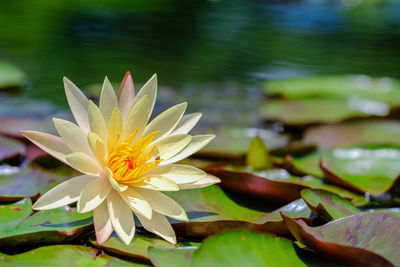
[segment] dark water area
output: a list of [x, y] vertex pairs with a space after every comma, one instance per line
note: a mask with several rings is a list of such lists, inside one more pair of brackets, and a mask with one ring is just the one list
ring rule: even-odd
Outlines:
[[160, 0], [138, 1], [0, 1], [0, 59], [14, 63], [26, 72], [29, 79], [27, 87], [20, 94], [26, 98], [44, 99], [59, 105], [66, 105], [61, 77], [66, 76], [82, 88], [90, 84], [102, 82], [106, 74], [114, 83], [119, 83], [127, 70], [131, 70], [136, 84], [142, 84], [154, 73], [158, 73], [159, 85], [170, 89], [161, 90], [161, 98], [169, 105], [185, 100], [190, 102], [189, 110], [208, 112], [215, 125], [226, 120], [230, 124], [252, 126], [258, 124], [257, 109], [262, 95], [260, 88], [266, 80], [310, 74], [341, 74], [356, 73], [378, 76], [400, 77], [400, 1], [330, 1], [326, 0], [280, 1], [174, 1]]

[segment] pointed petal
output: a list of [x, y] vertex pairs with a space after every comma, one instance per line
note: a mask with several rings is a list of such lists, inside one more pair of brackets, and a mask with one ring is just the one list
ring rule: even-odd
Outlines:
[[81, 172], [87, 174], [104, 177], [104, 175], [103, 171], [99, 164], [91, 157], [81, 152], [76, 152], [69, 154], [66, 158], [66, 159], [72, 167]]
[[21, 131], [21, 134], [24, 136], [37, 146], [52, 156], [68, 165], [70, 164], [65, 160], [66, 156], [72, 152], [68, 146], [64, 143], [63, 139], [57, 136], [46, 133], [39, 132], [33, 131]]
[[162, 193], [157, 191], [139, 188], [135, 189], [149, 202], [153, 210], [162, 214], [178, 220], [188, 221], [188, 218], [184, 210], [176, 201]]
[[215, 138], [215, 135], [211, 134], [207, 135], [202, 135], [192, 136], [192, 140], [191, 141], [183, 150], [173, 157], [167, 160], [161, 162], [160, 165], [165, 165], [177, 162], [181, 160], [190, 156], [198, 151], [208, 144], [209, 142]]
[[156, 212], [153, 212], [153, 215], [151, 220], [149, 220], [142, 216], [138, 215], [137, 216], [140, 221], [145, 229], [153, 233], [174, 244], [176, 243], [176, 237], [174, 231], [165, 216], [162, 215]]
[[168, 165], [158, 166], [148, 172], [143, 176], [160, 176], [165, 177], [171, 180], [177, 184], [191, 183], [205, 177], [207, 174], [203, 171], [193, 166], [180, 164], [170, 164]]
[[124, 123], [123, 133], [122, 136], [122, 140], [124, 140], [130, 135], [137, 130], [137, 133], [134, 140], [141, 138], [143, 132], [145, 128], [148, 121], [149, 105], [149, 98], [146, 94], [136, 103], [132, 107]]
[[135, 98], [135, 91], [134, 84], [132, 78], [131, 73], [128, 71], [125, 75], [118, 92], [118, 101], [119, 107], [121, 111], [122, 117], [125, 119], [132, 105]]
[[185, 148], [190, 142], [192, 138], [192, 136], [187, 134], [178, 134], [180, 135], [169, 136], [159, 140], [156, 142], [154, 144], [156, 148], [153, 153], [153, 157], [149, 159], [150, 161], [154, 161], [154, 157], [160, 156], [161, 159], [165, 160], [170, 158], [174, 156]]
[[99, 106], [102, 114], [107, 125], [108, 123], [111, 115], [115, 107], [118, 107], [118, 103], [116, 95], [114, 90], [110, 82], [106, 76], [105, 78], [100, 97]]
[[107, 203], [105, 200], [104, 202], [100, 204], [97, 208], [93, 210], [93, 219], [96, 237], [97, 243], [101, 245], [103, 243], [109, 238], [113, 231], [112, 225], [109, 216], [108, 212]]
[[186, 134], [190, 132], [191, 129], [195, 126], [202, 116], [202, 113], [194, 113], [190, 114], [184, 115], [178, 124], [175, 129], [170, 135], [182, 134]]
[[90, 148], [88, 143], [86, 134], [82, 130], [82, 129], [75, 124], [69, 121], [57, 118], [53, 118], [53, 120], [55, 127], [67, 146], [74, 152], [81, 152], [91, 156], [93, 155]]
[[47, 192], [41, 197], [36, 201], [32, 207], [32, 209], [37, 210], [43, 210], [52, 209], [67, 205], [74, 202], [78, 201], [81, 192], [84, 186], [96, 178], [97, 177], [86, 175], [82, 175], [70, 179], [56, 186]]
[[136, 104], [143, 96], [148, 95], [149, 99], [150, 106], [149, 110], [149, 114], [147, 119], [149, 119], [152, 113], [155, 104], [157, 93], [157, 76], [155, 73], [146, 83], [140, 90], [136, 96], [132, 105]]
[[178, 191], [179, 189], [178, 185], [169, 179], [161, 176], [154, 176], [152, 177], [147, 177], [142, 181], [130, 184], [130, 186], [149, 189], [153, 190], [162, 191]]
[[77, 209], [79, 213], [83, 213], [91, 211], [99, 206], [104, 200], [108, 195], [111, 189], [111, 186], [106, 179], [102, 178], [98, 178], [93, 180], [84, 186], [81, 192], [80, 197], [77, 204]]
[[72, 113], [77, 123], [82, 130], [86, 133], [90, 130], [88, 119], [88, 101], [87, 97], [83, 94], [79, 88], [68, 79], [64, 76], [64, 86], [67, 99]]
[[109, 150], [114, 142], [117, 143], [122, 134], [123, 126], [122, 116], [120, 111], [118, 107], [115, 107], [111, 115], [108, 126], [108, 142], [107, 146]]
[[169, 135], [175, 128], [181, 119], [187, 107], [187, 103], [186, 102], [174, 106], [168, 109], [159, 115], [155, 118], [146, 126], [143, 136], [146, 136], [152, 132], [159, 131], [158, 135], [155, 137], [154, 141], [160, 139]]
[[134, 236], [135, 230], [135, 225], [133, 215], [131, 210], [116, 191], [112, 190], [107, 198], [107, 202], [108, 210], [111, 222], [114, 229], [120, 239], [127, 245], [129, 245]]
[[221, 182], [221, 181], [219, 178], [208, 174], [207, 176], [197, 181], [192, 183], [182, 184], [179, 185], [179, 189], [191, 189], [200, 188], [208, 186]]
[[88, 135], [88, 142], [91, 149], [93, 153], [96, 157], [100, 165], [103, 165], [106, 160], [106, 152], [105, 147], [103, 143], [98, 135], [92, 132], [89, 132]]
[[122, 192], [120, 192], [120, 194], [122, 198], [134, 212], [135, 214], [139, 214], [149, 219], [151, 219], [152, 215], [152, 209], [150, 205], [146, 199], [138, 193], [136, 189], [129, 187], [128, 189]]
[[103, 143], [107, 142], [107, 127], [103, 116], [100, 110], [94, 102], [90, 100], [88, 106], [88, 115], [90, 127], [92, 132], [96, 133], [99, 136]]

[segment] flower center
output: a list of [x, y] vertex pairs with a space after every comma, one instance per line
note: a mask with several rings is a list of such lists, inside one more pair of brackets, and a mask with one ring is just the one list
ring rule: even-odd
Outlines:
[[115, 143], [117, 142], [118, 138], [112, 143], [106, 166], [112, 171], [114, 179], [122, 183], [136, 183], [146, 179], [142, 175], [157, 166], [162, 160], [158, 157], [153, 161], [149, 162], [149, 159], [153, 156], [154, 146], [148, 147], [158, 133], [157, 131], [150, 134], [131, 145], [131, 141], [136, 136], [137, 130], [126, 139], [126, 140], [115, 147]]

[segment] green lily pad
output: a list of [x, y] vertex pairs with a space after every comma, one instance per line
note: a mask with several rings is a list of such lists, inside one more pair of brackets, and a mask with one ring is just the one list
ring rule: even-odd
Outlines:
[[97, 248], [102, 249], [110, 254], [118, 256], [125, 258], [130, 258], [142, 260], [147, 261], [149, 260], [148, 250], [150, 247], [160, 249], [172, 249], [177, 248], [181, 246], [186, 246], [189, 244], [187, 243], [178, 242], [177, 244], [172, 244], [164, 240], [157, 237], [152, 237], [140, 235], [139, 233], [135, 233], [134, 239], [132, 241], [129, 245], [124, 244], [117, 236], [111, 236], [107, 241], [100, 245], [97, 242], [95, 236], [90, 237], [89, 241], [93, 246]]
[[43, 194], [56, 185], [66, 180], [66, 177], [61, 175], [39, 169], [31, 167], [27, 167], [27, 168], [11, 174], [0, 174], [0, 202], [6, 203], [13, 202], [20, 200], [26, 197], [30, 197], [34, 200], [39, 196], [38, 193]]
[[318, 227], [310, 227], [302, 221], [283, 216], [288, 227], [297, 240], [325, 256], [349, 265], [356, 266], [398, 266], [400, 263], [400, 256], [398, 252], [400, 248], [400, 231], [398, 230], [400, 226], [400, 217], [387, 213], [360, 213], [333, 221]]
[[244, 156], [247, 152], [252, 139], [257, 136], [261, 139], [268, 149], [272, 149], [284, 146], [288, 141], [288, 137], [284, 135], [280, 135], [275, 132], [268, 130], [252, 128], [230, 128], [226, 127], [215, 130], [211, 129], [207, 132], [216, 134], [216, 138], [213, 141], [200, 151], [196, 153], [196, 155], [212, 157], [229, 158], [235, 158]]
[[400, 145], [400, 124], [398, 121], [390, 120], [370, 120], [368, 121], [355, 121], [334, 125], [325, 125], [312, 127], [307, 129], [302, 140], [305, 143], [317, 145], [319, 149], [332, 149], [340, 147], [358, 146], [370, 144], [385, 145]]
[[271, 99], [263, 105], [261, 110], [262, 116], [265, 120], [281, 121], [290, 126], [300, 126], [324, 123], [337, 123], [351, 118], [374, 117], [378, 117], [387, 116], [389, 113], [389, 106], [384, 103], [378, 102], [372, 102], [372, 100], [356, 99], [350, 99], [346, 100], [340, 99], [321, 99], [312, 98], [308, 99], [288, 100]]
[[77, 213], [76, 209], [68, 206], [50, 210], [40, 211], [32, 214], [32, 205], [30, 199], [24, 199], [19, 202], [0, 206], [0, 247], [4, 248], [21, 245], [36, 244], [49, 244], [60, 243], [70, 241], [85, 233], [89, 232], [93, 229], [91, 213]]
[[19, 87], [22, 86], [25, 80], [25, 75], [20, 69], [15, 66], [11, 64], [6, 62], [0, 61], [0, 89], [15, 87]]
[[267, 234], [263, 234], [246, 230], [237, 230], [233, 231], [220, 233], [205, 240], [203, 244], [194, 254], [192, 258], [192, 266], [249, 266], [250, 263], [253, 266], [306, 266], [297, 256], [292, 243], [288, 240], [277, 237]]
[[98, 267], [102, 267], [113, 266], [117, 267], [140, 266], [148, 266], [141, 264], [126, 261], [103, 254], [98, 255], [98, 250], [89, 247], [69, 245], [57, 245], [55, 246], [50, 246], [42, 247], [23, 253], [15, 255], [0, 254], [0, 259], [3, 267], [28, 266], [57, 266], [61, 267], [80, 266], [85, 267], [89, 266]]
[[24, 155], [25, 148], [23, 144], [15, 140], [6, 137], [0, 136], [0, 161], [20, 155]]
[[178, 265], [183, 266], [190, 266], [193, 255], [195, 251], [199, 249], [198, 247], [194, 246], [189, 246], [187, 247], [183, 247], [168, 249], [161, 249], [153, 247], [149, 247], [148, 253], [151, 261], [155, 266], [160, 267], [174, 267]]
[[361, 212], [351, 202], [345, 199], [334, 193], [323, 190], [317, 189], [306, 189], [301, 192], [301, 196], [307, 204], [310, 209], [319, 217], [327, 221], [335, 220], [344, 217], [355, 214]]
[[380, 101], [394, 105], [399, 104], [400, 96], [400, 81], [389, 77], [373, 78], [366, 75], [325, 75], [321, 76], [311, 76], [280, 80], [270, 81], [266, 84], [265, 91], [271, 95], [278, 95], [288, 99], [315, 98], [347, 98], [353, 96], [358, 96], [367, 99]]

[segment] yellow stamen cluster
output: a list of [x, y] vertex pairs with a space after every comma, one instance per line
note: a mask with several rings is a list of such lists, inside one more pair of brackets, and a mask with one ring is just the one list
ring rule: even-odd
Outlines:
[[107, 167], [112, 171], [114, 179], [121, 183], [136, 183], [145, 179], [144, 174], [158, 165], [163, 160], [157, 157], [153, 162], [148, 162], [153, 155], [155, 147], [156, 146], [148, 147], [158, 133], [157, 131], [150, 134], [131, 145], [132, 139], [136, 136], [137, 130], [126, 139], [126, 140], [115, 147], [116, 139], [111, 146], [111, 147], [107, 162]]

